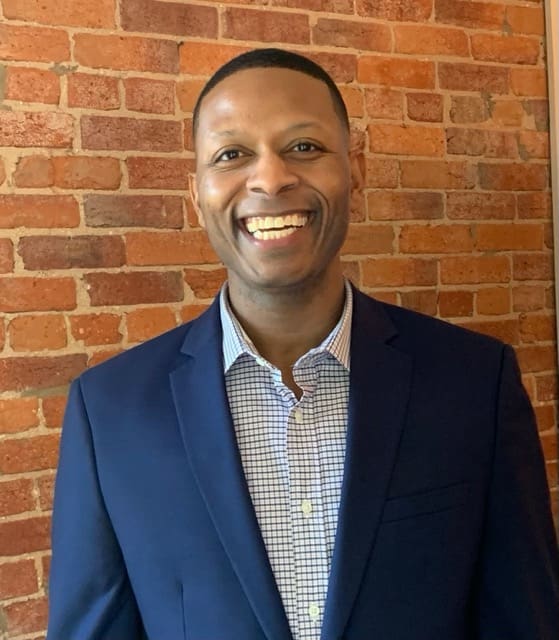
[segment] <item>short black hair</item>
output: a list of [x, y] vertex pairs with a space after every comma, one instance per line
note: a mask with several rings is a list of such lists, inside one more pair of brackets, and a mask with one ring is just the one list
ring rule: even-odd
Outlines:
[[235, 57], [216, 70], [207, 82], [199, 95], [193, 110], [193, 130], [195, 138], [198, 125], [199, 115], [203, 99], [215, 86], [230, 76], [242, 70], [256, 68], [279, 68], [288, 69], [300, 72], [319, 80], [326, 85], [330, 93], [335, 110], [345, 128], [349, 131], [349, 119], [346, 107], [340, 92], [331, 76], [319, 65], [313, 61], [299, 54], [276, 48], [264, 48], [248, 51]]

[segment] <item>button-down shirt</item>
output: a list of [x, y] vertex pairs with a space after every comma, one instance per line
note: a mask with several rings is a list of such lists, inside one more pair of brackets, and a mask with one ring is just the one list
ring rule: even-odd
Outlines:
[[228, 302], [226, 285], [222, 290], [220, 300], [225, 380], [230, 408], [245, 476], [270, 563], [291, 629], [294, 640], [318, 640], [320, 636], [337, 523], [343, 472], [348, 411], [351, 321], [353, 304], [351, 286], [346, 282], [346, 294], [343, 312], [336, 326], [320, 345], [301, 356], [293, 366], [294, 381], [303, 392], [300, 399], [283, 383], [281, 372], [261, 356], [235, 317]]

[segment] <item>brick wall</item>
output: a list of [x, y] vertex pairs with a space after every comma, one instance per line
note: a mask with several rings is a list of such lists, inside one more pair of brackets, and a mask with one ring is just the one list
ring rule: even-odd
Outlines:
[[553, 267], [543, 9], [540, 0], [481, 2], [454, 0], [293, 0], [197, 2], [145, 0], [0, 0], [0, 352], [0, 638], [39, 640], [45, 630], [50, 511], [60, 425], [68, 382], [83, 369], [199, 313], [215, 293], [224, 274], [196, 221], [186, 195], [187, 172], [192, 169], [191, 108], [205, 77], [231, 56], [261, 43], [278, 43], [314, 57], [331, 72], [343, 91], [353, 121], [355, 144], [364, 145], [367, 161], [366, 189], [353, 197], [353, 223], [345, 249], [347, 272], [363, 289], [385, 299], [503, 338], [516, 346], [528, 390], [535, 404], [556, 508], [558, 501]]

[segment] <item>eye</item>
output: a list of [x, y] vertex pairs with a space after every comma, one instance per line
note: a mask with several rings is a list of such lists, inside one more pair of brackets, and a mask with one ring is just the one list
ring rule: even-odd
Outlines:
[[234, 149], [227, 149], [223, 151], [216, 156], [214, 160], [215, 163], [226, 162], [230, 162], [238, 159], [244, 155], [242, 151], [232, 148]]
[[292, 146], [292, 150], [305, 153], [317, 151], [321, 150], [317, 145], [311, 142], [307, 141], [301, 141]]

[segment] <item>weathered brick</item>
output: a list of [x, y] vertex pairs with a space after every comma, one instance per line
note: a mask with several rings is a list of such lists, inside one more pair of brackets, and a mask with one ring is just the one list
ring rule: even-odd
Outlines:
[[74, 118], [69, 114], [57, 112], [20, 112], [0, 111], [0, 146], [17, 147], [43, 147], [66, 148], [72, 146], [74, 135]]
[[491, 283], [505, 283], [510, 281], [511, 277], [511, 268], [509, 258], [503, 255], [484, 255], [480, 256], [467, 256], [443, 257], [440, 262], [441, 280], [442, 284], [468, 284]]
[[357, 87], [342, 85], [339, 89], [343, 99], [350, 118], [354, 117], [358, 117], [360, 118], [364, 116], [363, 97], [363, 93], [361, 89]]
[[555, 318], [554, 314], [545, 314], [523, 313], [519, 316], [520, 324], [520, 335], [523, 343], [552, 342], [556, 340], [556, 333]]
[[181, 110], [187, 112], [192, 112], [194, 108], [197, 99], [205, 83], [203, 80], [195, 79], [184, 79], [176, 83], [176, 93], [179, 104]]
[[69, 157], [59, 156], [52, 159], [55, 186], [64, 189], [104, 189], [109, 190], [118, 189], [122, 177], [119, 160], [115, 158], [103, 157], [73, 156]]
[[218, 12], [217, 7], [155, 0], [121, 0], [120, 5], [121, 25], [124, 30], [146, 33], [158, 33], [176, 35], [187, 38], [197, 37], [206, 38], [216, 38], [218, 34]]
[[439, 83], [441, 88], [445, 89], [476, 92], [489, 92], [499, 94], [506, 94], [509, 90], [509, 69], [505, 67], [464, 63], [439, 62], [438, 69]]
[[540, 44], [539, 39], [521, 36], [514, 36], [478, 33], [471, 36], [472, 55], [474, 59], [507, 63], [522, 64], [536, 64], [538, 60], [540, 51]]
[[81, 341], [86, 346], [93, 346], [118, 343], [123, 339], [119, 329], [120, 323], [120, 318], [117, 314], [102, 313], [100, 314], [83, 314], [70, 317], [70, 323], [72, 335], [76, 341]]
[[470, 252], [473, 247], [473, 238], [469, 225], [407, 225], [402, 227], [399, 237], [399, 250], [403, 253], [427, 253], [431, 254], [458, 253]]
[[379, 18], [396, 21], [425, 21], [431, 16], [433, 4], [433, 0], [414, 0], [412, 3], [407, 0], [356, 0], [356, 9], [358, 14], [367, 17]]
[[373, 152], [378, 153], [404, 155], [440, 156], [444, 155], [445, 145], [444, 131], [440, 128], [416, 126], [384, 124], [374, 124], [368, 126], [368, 131], [370, 148]]
[[496, 338], [511, 345], [517, 345], [519, 340], [518, 333], [518, 322], [515, 320], [504, 320], [483, 320], [475, 321], [471, 320], [459, 323], [463, 326], [471, 330], [479, 332]]
[[[516, 348], [516, 352], [521, 369], [524, 373], [548, 371], [556, 369], [557, 361], [556, 349], [552, 346], [540, 345], [533, 345], [529, 346], [520, 346]], [[543, 420], [541, 411], [536, 414], [538, 421], [538, 428], [543, 431], [545, 427], [549, 428], [549, 423], [542, 424]], [[538, 409], [554, 409], [548, 406], [546, 407], [541, 407]]]
[[437, 311], [437, 293], [435, 289], [421, 289], [423, 290], [409, 291], [405, 291], [401, 292], [401, 302], [404, 307], [421, 313], [434, 316]]
[[517, 199], [518, 217], [521, 219], [532, 219], [537, 218], [550, 219], [552, 215], [552, 201], [550, 192], [538, 192], [532, 193], [521, 193], [517, 194]]
[[8, 324], [8, 330], [10, 345], [14, 351], [30, 351], [53, 350], [60, 349], [66, 346], [67, 342], [66, 329], [64, 318], [61, 314], [47, 314], [45, 315], [26, 315], [15, 318]]
[[68, 310], [75, 308], [76, 304], [76, 292], [75, 283], [72, 278], [45, 278], [23, 277], [2, 277], [0, 281], [0, 311], [5, 313], [33, 311]]
[[191, 304], [182, 308], [180, 313], [182, 322], [188, 322], [192, 320], [197, 317], [207, 309], [208, 305], [206, 304]]
[[67, 92], [68, 106], [102, 110], [111, 110], [118, 109], [120, 105], [120, 99], [117, 78], [77, 72], [68, 75], [67, 82]]
[[18, 251], [22, 258], [26, 269], [33, 270], [113, 267], [122, 266], [125, 261], [124, 244], [122, 238], [117, 236], [29, 236], [20, 239]]
[[[19, 514], [28, 511], [32, 511], [35, 507], [35, 501], [33, 495], [33, 480], [21, 478], [14, 480], [4, 480], [0, 481], [0, 517]], [[3, 591], [2, 582], [0, 579], [0, 595]], [[2, 565], [0, 565], [0, 578], [2, 574]]]
[[103, 35], [83, 33], [74, 35], [74, 57], [79, 64], [94, 68], [102, 68], [118, 70], [131, 70], [167, 73], [178, 73], [178, 50], [177, 43], [171, 40], [159, 40], [151, 38], [135, 37], [125, 37], [114, 35]]
[[64, 396], [50, 396], [42, 398], [42, 407], [45, 420], [45, 426], [48, 428], [59, 429], [62, 425], [63, 417], [67, 398]]
[[513, 159], [518, 158], [518, 145], [516, 136], [513, 132], [482, 129], [471, 129], [450, 127], [446, 131], [447, 153], [452, 154], [478, 156], [482, 155], [486, 157], [507, 158]]
[[482, 189], [497, 190], [516, 190], [520, 191], [539, 190], [545, 189], [549, 183], [548, 166], [544, 165], [520, 163], [498, 164], [480, 163], [479, 168], [480, 185]]
[[58, 75], [50, 70], [38, 69], [22, 67], [10, 67], [6, 70], [5, 89], [5, 99], [26, 102], [33, 102], [49, 104], [58, 104], [60, 97], [60, 80]]
[[36, 398], [11, 398], [0, 400], [0, 433], [15, 433], [28, 430], [39, 425], [38, 408], [38, 402]]
[[451, 192], [446, 194], [447, 208], [447, 216], [452, 219], [514, 219], [516, 210], [515, 197], [513, 194], [501, 193], [485, 193], [471, 192], [469, 193]]
[[150, 113], [169, 114], [174, 113], [175, 107], [175, 85], [173, 81], [154, 80], [143, 78], [128, 78], [124, 80], [125, 95], [126, 93], [125, 102], [126, 108], [131, 110]]
[[551, 280], [553, 277], [553, 256], [550, 254], [544, 254], [523, 253], [513, 255], [513, 275], [515, 280]]
[[380, 56], [364, 56], [359, 57], [357, 67], [357, 78], [359, 82], [367, 84], [377, 84], [392, 87], [397, 86], [421, 89], [435, 89], [435, 67], [433, 62], [429, 61], [392, 58]]
[[135, 189], [141, 188], [146, 189], [171, 189], [185, 191], [188, 189], [188, 173], [194, 169], [194, 162], [188, 159], [180, 158], [136, 157], [132, 157], [126, 159], [126, 164], [129, 176], [129, 184], [130, 188]]
[[318, 18], [316, 24], [312, 29], [313, 43], [321, 45], [348, 47], [363, 50], [389, 52], [392, 48], [392, 38], [390, 28], [384, 24], [326, 18]]
[[550, 127], [549, 108], [549, 104], [547, 99], [528, 99], [522, 101], [522, 106], [530, 121], [532, 121], [537, 131], [549, 131]]
[[55, 477], [55, 473], [51, 473], [48, 475], [42, 476], [36, 480], [39, 488], [39, 504], [42, 511], [49, 511], [52, 509], [54, 493]]
[[30, 156], [25, 156], [19, 159], [13, 175], [14, 184], [18, 187], [36, 188], [53, 186], [54, 182], [54, 170], [51, 158], [45, 156], [35, 155]]
[[442, 194], [433, 192], [425, 192], [373, 191], [368, 194], [367, 203], [369, 218], [376, 220], [437, 219], [443, 217], [443, 201]]
[[217, 294], [227, 276], [227, 271], [223, 268], [209, 270], [193, 269], [186, 269], [183, 271], [185, 282], [197, 298], [201, 299], [212, 298]]
[[404, 113], [404, 104], [403, 93], [399, 91], [383, 87], [384, 88], [365, 88], [365, 99], [366, 111], [371, 118], [380, 119], [389, 119], [402, 121]]
[[469, 162], [434, 160], [401, 160], [400, 165], [401, 171], [400, 178], [402, 187], [426, 189], [469, 189], [475, 186], [477, 174], [477, 168]]
[[3, 610], [11, 636], [27, 634], [44, 630], [47, 623], [48, 609], [46, 596], [41, 598], [36, 598], [4, 605]]
[[513, 68], [510, 69], [510, 83], [512, 91], [515, 95], [522, 96], [526, 96], [547, 97], [547, 81], [546, 70], [543, 68]]
[[510, 289], [505, 287], [491, 287], [479, 290], [476, 294], [476, 309], [478, 314], [485, 315], [504, 315], [510, 313], [511, 299]]
[[119, 195], [87, 195], [84, 202], [85, 219], [87, 226], [98, 227], [148, 227], [181, 229], [184, 225], [183, 212], [183, 198], [178, 196], [155, 196], [141, 195], [137, 196]]
[[[534, 408], [539, 431], [547, 431], [555, 427], [555, 417], [556, 411], [554, 405], [541, 405]], [[519, 353], [520, 349], [532, 349], [535, 347], [519, 347], [516, 353]], [[548, 346], [543, 348], [548, 349]]]
[[371, 258], [364, 261], [362, 265], [362, 278], [364, 287], [378, 287], [435, 285], [437, 281], [437, 265], [435, 260], [403, 257], [391, 257], [387, 258]]
[[344, 255], [367, 255], [374, 254], [393, 253], [394, 245], [394, 230], [392, 225], [382, 225], [361, 224], [350, 226], [342, 251]]
[[521, 103], [517, 99], [511, 100], [497, 100], [492, 103], [491, 116], [492, 121], [498, 126], [521, 127], [525, 114]]
[[165, 152], [178, 151], [182, 150], [182, 139], [180, 123], [174, 121], [150, 119], [142, 120], [134, 118], [123, 117], [83, 116], [81, 120], [82, 146], [87, 149], [143, 150]]
[[309, 52], [304, 54], [325, 69], [337, 83], [349, 83], [355, 80], [357, 72], [357, 55], [325, 52]]
[[476, 238], [476, 249], [483, 251], [529, 250], [543, 250], [543, 226], [540, 224], [518, 224], [502, 223], [500, 224], [483, 224], [477, 225], [475, 232]]
[[394, 188], [398, 186], [399, 176], [399, 165], [397, 160], [371, 157], [367, 155], [366, 160], [366, 167], [365, 184], [367, 187], [384, 188]]
[[[547, 402], [556, 400], [558, 396], [558, 388], [557, 373], [541, 375], [536, 377], [536, 397], [538, 402]], [[556, 435], [552, 434], [551, 438], [545, 440], [549, 447], [548, 458], [551, 458], [551, 450], [556, 451]], [[542, 445], [545, 443], [542, 439]]]
[[78, 205], [74, 197], [70, 196], [32, 195], [0, 195], [0, 228], [12, 228], [21, 227], [35, 228], [74, 227], [79, 224], [79, 212]]
[[[81, 354], [72, 355], [35, 357], [10, 357], [0, 361], [0, 389], [15, 391], [23, 391], [29, 389], [43, 389], [52, 388], [68, 384], [86, 368], [86, 356]], [[31, 453], [23, 457], [29, 460]], [[28, 445], [28, 440], [23, 441]]]
[[176, 326], [175, 313], [166, 307], [157, 307], [155, 308], [138, 309], [126, 314], [126, 323], [128, 339], [129, 342], [141, 342], [166, 331]]
[[269, 11], [232, 7], [227, 7], [222, 15], [222, 37], [248, 41], [293, 43], [300, 44], [310, 43], [310, 29], [308, 16], [304, 14]]
[[[301, 8], [308, 11], [318, 11], [341, 14], [340, 13], [352, 14], [354, 11], [354, 4], [353, 0], [272, 0], [271, 4], [276, 6], [292, 8]], [[246, 0], [254, 4], [258, 4], [261, 0]]]
[[246, 51], [248, 47], [212, 42], [200, 42], [187, 40], [180, 45], [180, 71], [185, 74], [201, 76], [208, 76], [225, 63], [232, 58]]
[[545, 304], [545, 290], [543, 286], [539, 285], [519, 285], [512, 288], [513, 306], [513, 311], [518, 312], [540, 310], [544, 308]]
[[[38, 588], [38, 580], [34, 560], [32, 559], [14, 561], [0, 564], [0, 599], [6, 600], [30, 595], [36, 592]], [[0, 486], [4, 486], [3, 482]]]
[[442, 122], [443, 118], [443, 96], [439, 94], [425, 93], [406, 93], [407, 103], [407, 107], [408, 117], [413, 120], [431, 122]]
[[527, 161], [534, 158], [547, 159], [550, 155], [550, 138], [548, 132], [528, 131], [518, 131], [518, 144], [520, 156], [523, 160]]
[[439, 292], [438, 301], [439, 312], [442, 318], [457, 317], [465, 317], [473, 315], [473, 295], [472, 291], [455, 290], [450, 291], [443, 291]]
[[115, 26], [115, 0], [97, 0], [94, 4], [86, 0], [58, 0], [54, 2], [38, 2], [34, 0], [3, 0], [3, 11], [6, 18], [31, 22], [36, 22], [45, 24], [97, 28], [111, 28]]
[[538, 35], [542, 36], [545, 32], [545, 20], [543, 6], [534, 7], [518, 6], [510, 5], [506, 7], [506, 23], [511, 30], [515, 33]]
[[113, 348], [109, 349], [97, 350], [91, 354], [88, 360], [88, 367], [93, 367], [123, 352], [123, 349], [119, 348]]
[[0, 184], [1, 186], [4, 182], [6, 178], [6, 174], [4, 165], [1, 158], [0, 159]]
[[423, 25], [419, 26], [411, 25], [398, 25], [394, 27], [395, 49], [396, 53], [427, 55], [439, 55], [469, 57], [469, 49], [468, 38], [465, 31], [458, 29]]
[[487, 29], [499, 30], [503, 28], [505, 16], [505, 8], [503, 4], [499, 4], [486, 2], [474, 2], [467, 0], [435, 0], [435, 18], [437, 22], [448, 23], [476, 29]]
[[68, 33], [58, 29], [0, 24], [0, 59], [7, 61], [10, 60], [30, 62], [43, 62], [52, 63], [70, 60], [70, 45]]
[[462, 124], [482, 123], [489, 120], [490, 112], [487, 100], [477, 96], [451, 96], [451, 106], [449, 114], [452, 122]]
[[188, 231], [184, 232], [161, 233], [153, 232], [131, 232], [126, 235], [126, 255], [128, 264], [144, 266], [153, 265], [178, 265], [214, 263], [218, 260], [212, 248], [204, 231]]
[[141, 272], [101, 273], [88, 273], [84, 277], [92, 306], [115, 305], [130, 305], [155, 303], [176, 302], [183, 299], [184, 293], [181, 272], [154, 272], [145, 271]]
[[0, 274], [3, 274], [12, 272], [14, 267], [14, 257], [13, 244], [11, 240], [7, 238], [0, 238]]

